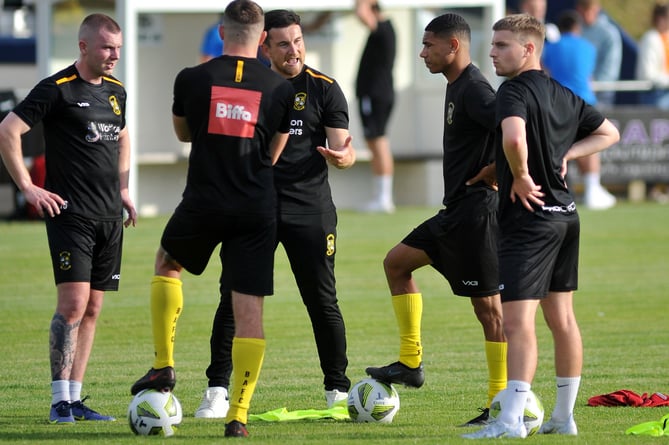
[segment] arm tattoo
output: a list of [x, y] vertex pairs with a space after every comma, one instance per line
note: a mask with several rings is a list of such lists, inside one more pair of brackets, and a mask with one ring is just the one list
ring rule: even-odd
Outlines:
[[68, 325], [61, 314], [55, 313], [52, 319], [50, 329], [50, 356], [52, 380], [68, 380], [71, 371], [76, 350], [76, 342], [80, 321]]

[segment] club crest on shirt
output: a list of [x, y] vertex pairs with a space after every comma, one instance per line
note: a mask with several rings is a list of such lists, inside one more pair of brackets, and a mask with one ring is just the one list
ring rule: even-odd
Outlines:
[[121, 115], [121, 110], [118, 103], [118, 99], [113, 95], [109, 97], [109, 102], [115, 115]]
[[454, 109], [455, 107], [453, 102], [449, 102], [448, 107], [447, 113], [446, 120], [449, 125], [453, 123], [453, 119]]
[[335, 251], [335, 235], [333, 234], [328, 234], [326, 237], [326, 256], [330, 256], [334, 255]]
[[294, 105], [293, 106], [296, 111], [301, 111], [305, 109], [307, 96], [306, 92], [300, 92], [295, 95], [294, 101]]

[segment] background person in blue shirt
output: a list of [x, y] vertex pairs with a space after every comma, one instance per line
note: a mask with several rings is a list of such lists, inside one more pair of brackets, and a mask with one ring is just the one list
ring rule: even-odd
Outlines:
[[551, 77], [583, 99], [590, 105], [596, 105], [597, 100], [592, 88], [591, 84], [596, 62], [596, 49], [592, 44], [581, 36], [581, 27], [578, 12], [571, 10], [566, 10], [560, 16], [557, 23], [561, 36], [556, 42], [547, 42], [543, 55], [542, 62], [543, 67], [547, 70]]
[[223, 42], [220, 36], [219, 31], [220, 22], [222, 21], [222, 14], [220, 14], [218, 22], [212, 25], [205, 30], [200, 47], [200, 62], [205, 62], [215, 57], [222, 55], [223, 47]]
[[[222, 55], [224, 44], [219, 32], [219, 28], [223, 18], [223, 14], [220, 14], [219, 21], [206, 29], [203, 36], [200, 47], [200, 63], [202, 63]], [[263, 62], [266, 66], [270, 67], [270, 62], [262, 54], [260, 47], [258, 49], [258, 59]]]

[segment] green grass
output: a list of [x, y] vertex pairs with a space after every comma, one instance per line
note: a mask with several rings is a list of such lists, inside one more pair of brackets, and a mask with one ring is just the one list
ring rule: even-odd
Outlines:
[[[78, 423], [72, 427], [47, 425], [49, 398], [48, 327], [55, 305], [55, 290], [46, 251], [46, 238], [42, 223], [0, 223], [0, 442], [35, 444], [81, 443], [92, 444], [182, 443], [195, 444], [221, 443], [224, 423], [192, 418], [207, 382], [203, 371], [208, 363], [208, 343], [211, 321], [217, 302], [218, 259], [214, 256], [208, 270], [199, 278], [184, 273], [185, 310], [179, 322], [175, 352], [179, 382], [175, 392], [183, 406], [185, 418], [176, 436], [168, 439], [133, 437], [124, 418], [131, 384], [153, 364], [148, 299], [155, 250], [166, 218], [141, 219], [138, 227], [126, 231], [121, 290], [107, 295], [84, 387], [93, 408], [120, 418], [114, 423]], [[667, 325], [669, 206], [621, 204], [607, 212], [581, 212], [582, 228], [580, 289], [576, 295], [576, 308], [584, 340], [585, 364], [576, 417], [581, 434], [576, 438], [539, 436], [528, 439], [534, 443], [566, 444], [641, 443], [650, 439], [624, 436], [626, 427], [660, 418], [668, 410], [648, 408], [587, 408], [588, 397], [625, 388], [640, 392], [668, 391], [669, 329]], [[271, 444], [290, 443], [309, 444], [354, 443], [379, 444], [424, 444], [465, 443], [459, 436], [466, 430], [454, 426], [476, 415], [476, 408], [485, 404], [486, 374], [482, 334], [467, 299], [454, 297], [444, 280], [428, 267], [415, 273], [424, 295], [423, 334], [427, 383], [419, 391], [399, 387], [402, 408], [391, 425], [374, 425], [327, 421], [275, 423], [251, 422], [249, 442]], [[365, 215], [340, 211], [337, 269], [338, 291], [347, 326], [349, 349], [349, 376], [354, 382], [364, 377], [364, 367], [394, 361], [397, 353], [397, 331], [381, 264], [385, 253], [417, 224], [434, 213], [434, 208], [403, 208], [393, 215]], [[252, 403], [252, 413], [286, 406], [289, 410], [324, 407], [321, 378], [311, 329], [282, 250], [278, 252], [274, 296], [267, 298], [265, 316], [267, 351], [260, 381]], [[554, 403], [552, 342], [539, 314], [540, 363], [533, 387], [550, 412]]]

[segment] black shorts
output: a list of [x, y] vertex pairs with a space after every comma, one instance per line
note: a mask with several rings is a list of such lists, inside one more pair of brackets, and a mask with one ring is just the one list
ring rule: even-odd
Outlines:
[[456, 211], [449, 209], [443, 209], [438, 214], [424, 222], [403, 239], [402, 243], [425, 252], [432, 261], [432, 267], [443, 275], [448, 281], [454, 294], [469, 297], [482, 297], [496, 295], [499, 291], [497, 245], [497, 212], [482, 202], [480, 207]]
[[[314, 298], [324, 301], [336, 301], [336, 287], [334, 269], [335, 265], [337, 213], [333, 210], [325, 213], [307, 214], [279, 214], [277, 225], [277, 236], [276, 245], [281, 244], [286, 253], [298, 287], [303, 298]], [[228, 293], [230, 289], [230, 283], [229, 271], [223, 269], [221, 277], [221, 293]], [[221, 263], [225, 262], [221, 255]]]
[[119, 285], [122, 250], [123, 230], [122, 220], [112, 221], [97, 221], [73, 214], [62, 213], [55, 218], [46, 218], [45, 222], [54, 276], [56, 284], [71, 282], [89, 282], [92, 289], [106, 291], [117, 291]]
[[358, 101], [360, 115], [363, 128], [364, 137], [367, 139], [372, 139], [386, 135], [386, 129], [394, 104], [393, 99], [389, 100], [374, 98], [367, 96], [361, 96]]
[[578, 268], [580, 225], [578, 218], [566, 221], [553, 221], [530, 215], [524, 222], [502, 233], [500, 239], [499, 253], [501, 298], [503, 302], [544, 298], [550, 291], [559, 292], [576, 291], [578, 283]]
[[165, 251], [190, 273], [199, 275], [204, 271], [215, 248], [220, 243], [224, 269], [230, 271], [231, 289], [241, 293], [259, 296], [271, 295], [273, 291], [274, 252], [276, 233], [276, 219], [273, 215], [264, 216], [254, 215], [242, 216], [218, 215], [187, 208], [183, 205], [179, 205], [165, 227], [161, 240], [161, 245]]

